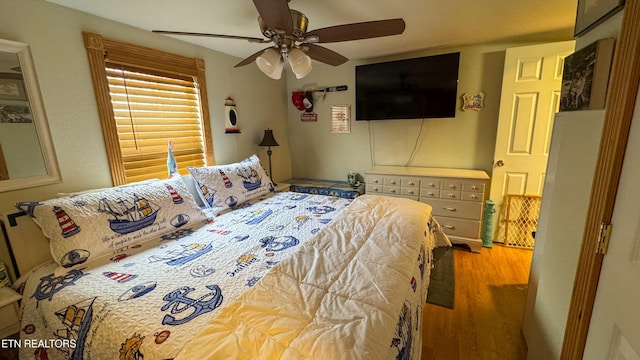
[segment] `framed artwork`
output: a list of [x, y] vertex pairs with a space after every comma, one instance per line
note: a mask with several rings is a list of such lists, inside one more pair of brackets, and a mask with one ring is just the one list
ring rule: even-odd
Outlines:
[[0, 102], [0, 123], [33, 123], [33, 117], [30, 109], [28, 103], [20, 104], [15, 104], [13, 103], [7, 104]]
[[619, 11], [624, 7], [625, 0], [578, 0], [577, 14], [574, 35], [576, 37], [582, 35], [590, 30], [594, 27]]
[[0, 99], [7, 100], [21, 100], [25, 101], [27, 100], [22, 80], [17, 78], [7, 78], [0, 76]]
[[350, 111], [350, 105], [336, 105], [331, 107], [331, 133], [350, 133], [350, 122], [351, 118]]
[[475, 111], [479, 111], [483, 109], [483, 105], [485, 94], [486, 93], [480, 92], [479, 93], [465, 94], [462, 97], [463, 102], [462, 109], [464, 111], [472, 110]]
[[615, 38], [608, 38], [599, 40], [575, 52], [564, 59], [564, 63], [559, 111], [589, 110], [605, 108], [606, 95], [613, 56]]

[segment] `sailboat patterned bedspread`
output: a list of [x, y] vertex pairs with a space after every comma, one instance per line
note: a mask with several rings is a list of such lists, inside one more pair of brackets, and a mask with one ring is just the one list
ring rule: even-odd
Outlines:
[[52, 262], [41, 265], [19, 281], [23, 293], [21, 341], [21, 359], [168, 359], [178, 356], [182, 359], [218, 358], [223, 359], [317, 358], [332, 359], [420, 358], [422, 308], [426, 298], [432, 250], [435, 246], [449, 246], [448, 241], [430, 215], [430, 207], [410, 200], [365, 195], [354, 200], [287, 192], [253, 200], [232, 211], [216, 217], [200, 228], [183, 229], [127, 247], [122, 253], [66, 268]]

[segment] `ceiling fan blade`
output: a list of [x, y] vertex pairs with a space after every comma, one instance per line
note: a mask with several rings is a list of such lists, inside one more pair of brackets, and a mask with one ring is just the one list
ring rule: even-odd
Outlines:
[[193, 36], [210, 37], [214, 37], [230, 39], [235, 39], [246, 40], [250, 42], [255, 42], [260, 43], [271, 42], [267, 39], [250, 37], [230, 35], [218, 34], [202, 33], [186, 32], [174, 31], [156, 30], [152, 30], [152, 32], [161, 34], [170, 35], [178, 35]]
[[317, 45], [308, 44], [303, 45], [309, 49], [305, 53], [310, 57], [315, 60], [335, 66], [341, 65], [349, 60], [340, 54], [331, 50]]
[[405, 21], [401, 18], [393, 19], [365, 22], [348, 24], [328, 27], [315, 30], [306, 33], [304, 37], [318, 37], [318, 43], [325, 43], [347, 41], [395, 35], [401, 34], [405, 29]]
[[290, 11], [287, 0], [252, 0], [260, 16], [266, 25], [273, 30], [278, 29], [283, 30], [289, 35], [293, 30], [293, 24]]
[[266, 48], [257, 52], [246, 58], [239, 63], [234, 66], [235, 67], [239, 67], [250, 64], [251, 63], [255, 61], [258, 56], [262, 55], [265, 51], [266, 50], [270, 48]]

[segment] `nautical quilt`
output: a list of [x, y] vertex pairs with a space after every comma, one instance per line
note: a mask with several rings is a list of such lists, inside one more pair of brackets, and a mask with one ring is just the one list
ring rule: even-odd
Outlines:
[[186, 343], [224, 306], [252, 287], [273, 267], [297, 251], [300, 246], [334, 219], [351, 203], [350, 199], [286, 192], [251, 200], [233, 211], [216, 217], [200, 228], [182, 227], [151, 240], [122, 247], [108, 256], [66, 268], [53, 262], [38, 267], [21, 281], [23, 298], [21, 339], [32, 346], [21, 346], [21, 359], [172, 359]]
[[421, 359], [422, 313], [426, 297], [432, 260], [431, 251], [434, 247], [451, 245], [439, 226], [431, 217], [431, 206], [408, 199], [365, 195], [355, 199], [352, 204], [313, 238], [300, 247], [296, 255], [281, 261], [254, 286], [233, 302], [228, 303], [179, 354], [176, 360], [205, 359], [272, 359], [295, 360], [307, 359], [330, 360]]

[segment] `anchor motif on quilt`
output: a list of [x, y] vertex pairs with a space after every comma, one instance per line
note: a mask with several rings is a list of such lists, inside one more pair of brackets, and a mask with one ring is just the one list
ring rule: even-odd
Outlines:
[[53, 273], [41, 278], [39, 283], [32, 297], [35, 297], [38, 301], [46, 299], [51, 300], [54, 295], [68, 286], [72, 285], [83, 276], [87, 275], [80, 270], [74, 269], [63, 275], [56, 277], [55, 278]]
[[299, 244], [299, 240], [292, 236], [284, 236], [278, 237], [272, 236], [268, 236], [261, 239], [259, 243], [262, 243], [262, 247], [266, 247], [266, 251], [273, 252], [282, 251]]
[[336, 210], [336, 209], [332, 207], [327, 205], [322, 205], [324, 206], [317, 206], [307, 207], [306, 210], [316, 215], [322, 215], [327, 214]]
[[43, 203], [39, 202], [35, 201], [36, 202], [18, 202], [16, 205], [17, 208], [25, 212], [29, 216], [33, 218], [35, 218], [35, 213], [34, 215], [35, 207], [40, 205]]
[[[205, 294], [196, 299], [193, 299], [187, 296], [196, 289], [185, 285], [165, 295], [162, 299], [167, 302], [161, 309], [162, 312], [170, 309], [171, 315], [165, 315], [162, 321], [162, 325], [182, 325], [201, 315], [212, 311], [221, 305], [223, 298], [221, 290], [218, 285], [207, 285], [206, 288], [212, 291]], [[189, 311], [191, 309], [191, 314], [178, 320], [174, 315]]]

